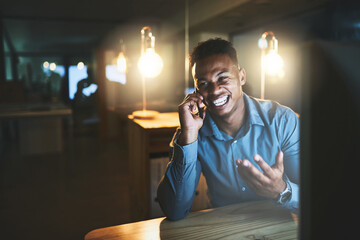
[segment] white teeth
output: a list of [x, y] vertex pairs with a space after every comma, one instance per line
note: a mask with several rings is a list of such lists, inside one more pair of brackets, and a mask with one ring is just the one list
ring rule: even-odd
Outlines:
[[222, 98], [217, 99], [214, 101], [213, 102], [215, 106], [220, 106], [226, 103], [227, 101], [228, 96], [223, 96], [225, 97], [220, 97]]

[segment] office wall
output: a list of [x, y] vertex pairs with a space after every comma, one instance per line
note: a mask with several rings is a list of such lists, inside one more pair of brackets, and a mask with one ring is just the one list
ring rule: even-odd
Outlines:
[[283, 78], [266, 75], [265, 80], [265, 99], [269, 99], [277, 101], [282, 104], [290, 107], [299, 113], [300, 109], [300, 100], [301, 96], [300, 85], [300, 80], [299, 76], [301, 71], [298, 67], [298, 62], [300, 54], [300, 44], [298, 40], [294, 41], [291, 33], [287, 33], [278, 27], [267, 28], [260, 28], [246, 32], [233, 35], [232, 40], [234, 46], [238, 53], [239, 66], [246, 70], [247, 81], [244, 87], [244, 91], [249, 95], [260, 98], [261, 68], [261, 51], [258, 46], [258, 40], [265, 31], [273, 31], [279, 43], [279, 55], [284, 59], [284, 72], [285, 74]]

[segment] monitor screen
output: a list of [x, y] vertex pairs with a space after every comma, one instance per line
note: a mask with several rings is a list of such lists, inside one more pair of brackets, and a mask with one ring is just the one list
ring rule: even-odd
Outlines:
[[301, 136], [301, 212], [300, 229], [301, 239], [354, 239], [358, 234], [358, 217], [360, 213], [359, 195], [360, 141], [360, 70], [360, 44], [324, 42], [319, 41], [305, 44], [302, 48], [302, 85]]

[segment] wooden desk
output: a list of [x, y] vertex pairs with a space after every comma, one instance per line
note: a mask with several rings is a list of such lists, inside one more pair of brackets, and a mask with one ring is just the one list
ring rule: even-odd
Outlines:
[[162, 218], [158, 218], [150, 220], [97, 229], [90, 232], [85, 236], [85, 240], [103, 240], [126, 239], [138, 240], [149, 239], [155, 240], [158, 239], [272, 239], [297, 239], [298, 235], [297, 225], [289, 211], [277, 206], [271, 201], [260, 201], [254, 202], [243, 203], [197, 212], [193, 212], [183, 219], [175, 222]]
[[[130, 115], [128, 117], [128, 127], [129, 161], [131, 181], [130, 192], [131, 201], [130, 212], [132, 221], [145, 220], [151, 218], [164, 216], [156, 199], [156, 194], [157, 186], [164, 173], [169, 160], [170, 142], [174, 134], [176, 129], [179, 125], [179, 120], [178, 113], [174, 112], [169, 113], [161, 113], [153, 119], [137, 119]], [[197, 211], [208, 207], [207, 187], [205, 178], [201, 175], [193, 206], [193, 210]]]
[[43, 106], [37, 107], [26, 106], [20, 107], [18, 105], [13, 108], [7, 106], [7, 107], [1, 105], [0, 108], [0, 119], [27, 119], [31, 118], [50, 117], [71, 117], [72, 111], [71, 109], [64, 106], [58, 107], [59, 106], [53, 107], [49, 106], [41, 107]]
[[150, 218], [150, 207], [151, 203], [150, 194], [150, 184], [151, 180], [150, 165], [151, 156], [161, 155], [168, 159], [169, 148], [170, 150], [169, 144], [174, 133], [179, 124], [178, 113], [174, 112], [172, 113], [161, 113], [153, 119], [136, 119], [131, 115], [128, 116], [128, 133], [129, 155], [129, 162], [131, 181], [130, 179], [131, 215], [132, 221], [136, 221], [148, 219]]
[[[33, 104], [22, 103], [20, 104], [0, 104], [0, 123], [10, 121], [15, 123], [18, 129], [20, 152], [25, 155], [32, 154], [39, 154], [59, 152], [63, 152], [63, 127], [62, 120], [67, 120], [68, 136], [70, 138], [72, 134], [72, 110], [64, 105], [62, 104], [47, 104], [43, 103]], [[1, 128], [0, 130], [0, 136], [1, 134]]]

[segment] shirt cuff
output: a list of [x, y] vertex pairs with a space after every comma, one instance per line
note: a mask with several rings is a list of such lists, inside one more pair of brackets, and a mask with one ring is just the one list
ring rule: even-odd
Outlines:
[[197, 150], [198, 142], [197, 140], [194, 142], [187, 145], [181, 146], [178, 143], [178, 139], [175, 139], [174, 142], [174, 157], [179, 155], [179, 159], [176, 160], [181, 160], [183, 164], [187, 164], [195, 162], [197, 159]]
[[296, 214], [299, 214], [299, 186], [296, 184], [289, 181], [289, 183], [291, 187], [292, 191], [292, 195], [290, 200], [283, 205], [283, 206]]

